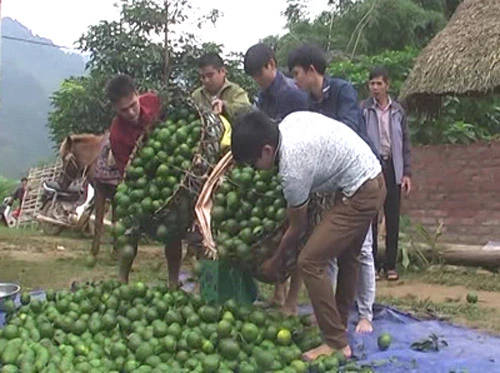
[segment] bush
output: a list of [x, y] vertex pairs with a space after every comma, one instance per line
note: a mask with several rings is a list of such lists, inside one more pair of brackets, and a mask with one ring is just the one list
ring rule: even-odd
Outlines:
[[[475, 141], [484, 140], [488, 141], [497, 137], [500, 132], [500, 98], [492, 96], [483, 98], [467, 97], [456, 97], [450, 96], [443, 99], [441, 110], [438, 116], [434, 118], [430, 118], [423, 116], [410, 116], [409, 120], [412, 139], [413, 144], [471, 143]], [[388, 51], [372, 56], [360, 56], [353, 60], [338, 61], [330, 64], [328, 71], [330, 75], [344, 79], [352, 83], [357, 91], [360, 100], [369, 97], [369, 93], [367, 83], [370, 70], [376, 66], [384, 66], [389, 72], [391, 81], [390, 90], [391, 97], [397, 99], [401, 88], [412, 68], [419, 51], [413, 47], [400, 51]]]
[[17, 184], [17, 181], [0, 176], [0, 204], [2, 200], [13, 192]]
[[389, 72], [391, 82], [390, 91], [390, 95], [396, 99], [399, 95], [400, 89], [412, 68], [419, 51], [414, 48], [408, 48], [402, 51], [388, 51], [372, 56], [362, 56], [358, 57], [354, 60], [340, 61], [332, 63], [328, 69], [328, 73], [333, 76], [348, 80], [355, 88], [358, 92], [360, 99], [366, 99], [369, 95], [367, 84], [370, 70], [377, 66], [384, 66]]

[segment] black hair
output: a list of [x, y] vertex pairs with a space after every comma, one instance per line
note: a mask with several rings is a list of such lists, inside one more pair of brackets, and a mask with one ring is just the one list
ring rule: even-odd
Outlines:
[[249, 48], [246, 52], [244, 56], [244, 70], [247, 75], [254, 76], [260, 73], [262, 69], [268, 64], [270, 60], [274, 60], [276, 62], [275, 54], [273, 50], [269, 45], [262, 43], [258, 43]]
[[387, 69], [385, 67], [381, 66], [377, 66], [370, 71], [369, 76], [369, 80], [380, 77], [387, 83], [389, 80], [389, 73]]
[[214, 52], [208, 52], [200, 57], [198, 60], [198, 68], [203, 68], [208, 66], [212, 66], [217, 69], [220, 69], [224, 67], [224, 62], [220, 55]]
[[106, 90], [108, 99], [113, 103], [117, 103], [121, 98], [127, 97], [136, 92], [136, 87], [133, 79], [129, 76], [125, 74], [119, 74], [111, 79], [108, 84]]
[[297, 66], [301, 67], [306, 71], [310, 68], [311, 64], [319, 74], [324, 75], [326, 70], [327, 61], [326, 60], [326, 56], [324, 52], [321, 48], [314, 44], [310, 43], [304, 43], [293, 50], [289, 53], [288, 58], [288, 66], [290, 71]]
[[26, 182], [29, 180], [25, 177], [22, 177], [21, 180], [21, 182], [27, 181]]
[[276, 147], [278, 143], [279, 135], [278, 124], [272, 120], [263, 112], [257, 109], [242, 112], [236, 119], [232, 130], [231, 139], [231, 148], [233, 157], [236, 162], [243, 163], [252, 163], [260, 158], [262, 150], [265, 145], [269, 145]]

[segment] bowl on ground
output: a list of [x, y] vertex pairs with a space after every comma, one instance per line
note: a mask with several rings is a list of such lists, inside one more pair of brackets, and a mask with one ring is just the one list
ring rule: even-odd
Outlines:
[[4, 305], [6, 301], [10, 300], [14, 301], [21, 288], [19, 285], [12, 283], [6, 283], [0, 282], [0, 312], [4, 312]]

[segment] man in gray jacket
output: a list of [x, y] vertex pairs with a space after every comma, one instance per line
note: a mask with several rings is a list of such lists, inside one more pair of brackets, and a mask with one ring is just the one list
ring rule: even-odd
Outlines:
[[362, 106], [367, 132], [382, 160], [382, 165], [387, 191], [384, 207], [386, 230], [386, 249], [383, 261], [377, 261], [377, 228], [378, 218], [373, 225], [373, 251], [377, 272], [384, 270], [387, 279], [394, 282], [400, 278], [396, 270], [396, 264], [398, 252], [399, 223], [401, 192], [402, 188], [407, 196], [411, 191], [411, 168], [410, 161], [411, 157], [410, 138], [406, 114], [401, 105], [391, 99], [388, 92], [390, 83], [388, 72], [384, 67], [376, 67], [369, 73], [369, 88], [372, 97], [362, 102]]

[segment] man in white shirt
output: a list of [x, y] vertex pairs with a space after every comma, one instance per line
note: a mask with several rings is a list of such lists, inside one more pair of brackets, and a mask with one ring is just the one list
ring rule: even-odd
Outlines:
[[[358, 255], [371, 222], [385, 199], [385, 186], [380, 163], [370, 148], [352, 129], [337, 121], [317, 113], [307, 112], [296, 112], [289, 115], [278, 126], [260, 111], [252, 111], [238, 118], [233, 128], [231, 145], [234, 158], [237, 162], [249, 164], [257, 169], [266, 170], [277, 166], [282, 182], [283, 192], [288, 204], [288, 215], [289, 225], [274, 256], [263, 265], [262, 271], [271, 276], [277, 274], [283, 263], [284, 254], [289, 250], [297, 249], [299, 241], [308, 226], [307, 209], [310, 193], [330, 193], [335, 200], [333, 207], [325, 212], [299, 255], [298, 267], [303, 277], [319, 327], [324, 335], [325, 343], [318, 347], [305, 353], [305, 358], [313, 360], [322, 355], [328, 355], [340, 350], [348, 359], [353, 355], [347, 339], [347, 327], [348, 313], [355, 297], [358, 268]], [[339, 271], [337, 293], [333, 294], [332, 283], [327, 271], [328, 263], [335, 257], [338, 261]]]

